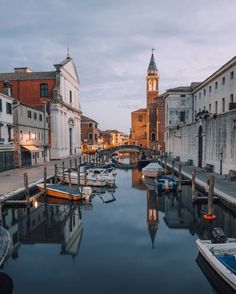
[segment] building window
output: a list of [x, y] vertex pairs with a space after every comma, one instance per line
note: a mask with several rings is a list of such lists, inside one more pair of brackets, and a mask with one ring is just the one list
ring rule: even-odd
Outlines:
[[92, 128], [92, 123], [90, 121], [89, 126], [89, 128]]
[[6, 102], [6, 113], [8, 114], [12, 114], [12, 104], [8, 102]]
[[70, 89], [69, 96], [69, 100], [71, 104], [72, 102], [72, 91]]
[[34, 113], [34, 119], [37, 120], [37, 113]]
[[138, 121], [141, 122], [143, 121], [143, 116], [142, 115], [138, 115]]
[[222, 80], [222, 85], [226, 84], [225, 83], [225, 77], [223, 77]]
[[236, 120], [233, 120], [233, 129], [236, 129]]
[[209, 86], [209, 93], [211, 93], [211, 86]]
[[204, 96], [206, 95], [206, 89], [203, 90]]
[[23, 140], [23, 132], [24, 131], [20, 130], [20, 139]]
[[218, 110], [217, 107], [218, 109], [218, 104], [216, 100], [215, 102], [215, 113], [216, 115]]
[[28, 111], [27, 114], [28, 118], [31, 118], [31, 111]]
[[40, 84], [40, 97], [48, 97], [48, 84], [44, 83], [42, 84]]
[[230, 102], [233, 103], [234, 101], [234, 95], [232, 93], [230, 96]]
[[39, 114], [39, 121], [42, 121], [42, 114]]
[[201, 92], [199, 92], [199, 97], [201, 100]]
[[180, 122], [185, 122], [185, 111], [181, 111], [180, 114]]
[[230, 79], [234, 79], [234, 71], [231, 71], [230, 74]]
[[151, 135], [151, 139], [152, 143], [154, 141], [156, 141], [156, 136], [154, 132], [152, 132]]
[[186, 95], [185, 94], [181, 94], [180, 97], [186, 97]]
[[2, 100], [0, 98], [0, 112], [2, 112]]
[[222, 112], [225, 112], [225, 98], [222, 98]]
[[215, 89], [219, 88], [218, 87], [218, 82], [215, 82]]
[[29, 130], [29, 140], [31, 140], [31, 132]]
[[93, 138], [93, 134], [91, 133], [89, 133], [89, 140], [92, 140]]

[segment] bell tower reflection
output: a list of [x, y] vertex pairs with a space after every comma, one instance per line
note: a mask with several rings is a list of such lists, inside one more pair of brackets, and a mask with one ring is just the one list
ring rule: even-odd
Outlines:
[[147, 219], [148, 229], [151, 239], [152, 244], [152, 248], [154, 248], [154, 243], [156, 234], [158, 227], [159, 220], [158, 213], [158, 197], [154, 190], [147, 189]]

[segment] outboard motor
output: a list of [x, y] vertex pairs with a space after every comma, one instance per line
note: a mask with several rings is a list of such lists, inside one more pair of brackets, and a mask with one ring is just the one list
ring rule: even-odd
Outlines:
[[214, 243], [224, 243], [226, 242], [226, 238], [224, 233], [222, 229], [219, 227], [215, 227], [217, 228], [213, 228], [212, 233], [212, 238], [211, 242]]

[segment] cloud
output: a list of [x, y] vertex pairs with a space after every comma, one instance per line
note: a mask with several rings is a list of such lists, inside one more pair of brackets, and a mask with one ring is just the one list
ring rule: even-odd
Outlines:
[[146, 101], [146, 86], [145, 77], [151, 53], [151, 48], [156, 48], [155, 55], [160, 77], [160, 92], [164, 92], [168, 88], [181, 85], [188, 85], [193, 81], [202, 81], [235, 55], [236, 39], [235, 32], [236, 20], [235, 16], [236, 4], [235, 0], [227, 0], [223, 2], [219, 0], [200, 0], [196, 2], [185, 0], [174, 1], [170, 0], [122, 0], [118, 1], [102, 0], [50, 0], [24, 0], [2, 0], [1, 5], [4, 9], [0, 19], [0, 33], [1, 37], [0, 52], [1, 72], [11, 71], [18, 66], [29, 66], [35, 71], [54, 69], [53, 64], [60, 62], [66, 55], [68, 47], [78, 69], [81, 85], [81, 107], [92, 117], [100, 119], [99, 123], [106, 128], [110, 128], [111, 122], [106, 119], [104, 103], [115, 105], [116, 109], [111, 120], [117, 123], [115, 128], [128, 132], [130, 127], [130, 112], [140, 107], [145, 107]]

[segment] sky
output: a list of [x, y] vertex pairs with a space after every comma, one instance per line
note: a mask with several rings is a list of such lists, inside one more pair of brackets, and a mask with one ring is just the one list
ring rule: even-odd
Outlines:
[[51, 0], [0, 0], [1, 13], [0, 22], [0, 72], [12, 72], [15, 67], [28, 66], [34, 71], [52, 71], [55, 65], [67, 57], [67, 47], [76, 65], [80, 81], [80, 103], [83, 114], [97, 121], [101, 130], [115, 129], [129, 134], [131, 123], [131, 112], [146, 106], [146, 85], [145, 78], [151, 55], [151, 48], [155, 48], [154, 54], [160, 78], [159, 83], [160, 94], [171, 88], [178, 86], [188, 86], [192, 81], [201, 82], [236, 55], [236, 0], [201, 0], [195, 1], [185, 0]]

